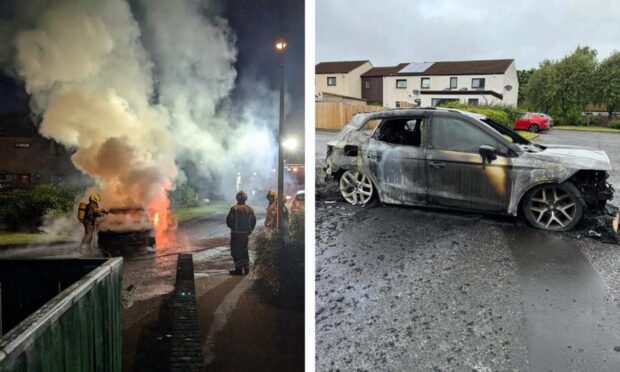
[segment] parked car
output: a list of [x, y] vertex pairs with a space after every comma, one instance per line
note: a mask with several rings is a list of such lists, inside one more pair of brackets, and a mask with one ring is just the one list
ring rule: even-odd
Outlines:
[[535, 133], [547, 130], [550, 128], [549, 121], [545, 118], [536, 114], [530, 113], [525, 113], [522, 117], [518, 119], [514, 122], [513, 127], [516, 130], [529, 131]]
[[547, 119], [548, 125], [549, 123], [550, 128], [553, 128], [554, 124], [554, 120], [550, 115], [543, 113], [532, 113], [535, 115], [540, 116], [546, 119]]
[[[606, 152], [576, 147], [545, 145], [530, 142], [511, 130], [482, 115], [448, 109], [406, 109], [357, 114], [327, 146], [326, 174], [337, 179], [341, 196], [350, 204], [366, 204], [376, 197], [382, 203], [478, 211], [509, 215], [523, 215], [532, 226], [546, 230], [566, 231], [572, 229], [588, 211], [602, 210], [613, 195], [613, 189], [606, 181], [612, 167]], [[366, 124], [380, 121], [371, 132], [365, 130]]]

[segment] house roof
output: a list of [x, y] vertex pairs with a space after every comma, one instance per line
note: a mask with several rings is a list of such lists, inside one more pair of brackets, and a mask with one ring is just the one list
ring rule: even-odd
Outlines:
[[399, 74], [414, 75], [462, 75], [485, 74], [501, 74], [505, 73], [509, 66], [513, 63], [514, 59], [500, 59], [496, 60], [484, 60], [462, 61], [449, 61], [432, 63], [425, 71], [407, 72], [408, 67], [402, 70]]
[[406, 66], [409, 64], [407, 63], [402, 63], [395, 66], [381, 67], [375, 67], [361, 75], [363, 77], [380, 77], [394, 74], [398, 72]]
[[350, 61], [328, 62], [321, 62], [315, 66], [315, 74], [343, 73], [347, 73], [364, 64], [369, 62], [367, 59], [362, 61]]

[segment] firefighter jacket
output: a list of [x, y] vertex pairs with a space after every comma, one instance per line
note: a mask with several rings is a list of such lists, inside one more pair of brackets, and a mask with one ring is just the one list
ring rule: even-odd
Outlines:
[[228, 215], [226, 219], [227, 226], [231, 229], [231, 234], [250, 234], [254, 229], [256, 225], [256, 218], [255, 214], [253, 210], [250, 206], [243, 204], [237, 204], [231, 208]]
[[[269, 229], [276, 229], [277, 227], [278, 204], [279, 202], [275, 201], [269, 205], [266, 210], [265, 223], [265, 227]], [[288, 215], [288, 211], [286, 207], [287, 206], [283, 206], [283, 221], [287, 219]]]
[[105, 213], [100, 209], [99, 208], [97, 203], [91, 201], [87, 205], [83, 222], [85, 224], [95, 225], [96, 221], [97, 218], [102, 216]]

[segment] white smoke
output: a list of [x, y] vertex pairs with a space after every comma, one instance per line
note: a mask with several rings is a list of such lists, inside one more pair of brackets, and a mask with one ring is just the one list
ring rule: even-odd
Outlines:
[[[166, 192], [173, 187], [177, 172], [175, 161], [192, 159], [203, 175], [222, 180], [224, 188], [231, 184], [240, 167], [251, 171], [271, 172], [277, 148], [273, 129], [277, 121], [277, 95], [264, 84], [252, 82], [257, 99], [240, 107], [233, 107], [228, 98], [235, 86], [236, 73], [234, 66], [237, 54], [234, 35], [225, 20], [208, 12], [202, 1], [140, 0], [143, 31], [125, 0], [80, 0], [30, 1], [30, 7], [15, 1], [16, 18], [10, 32], [17, 75], [24, 80], [33, 111], [42, 118], [40, 133], [76, 150], [72, 158], [77, 167], [96, 181], [101, 190], [104, 205], [139, 206], [159, 210], [168, 208]], [[1, 58], [9, 48], [4, 44], [0, 49]]]

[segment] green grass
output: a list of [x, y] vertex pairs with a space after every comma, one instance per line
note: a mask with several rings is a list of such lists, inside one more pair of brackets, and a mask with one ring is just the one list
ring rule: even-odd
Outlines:
[[181, 222], [197, 218], [204, 217], [228, 211], [230, 205], [223, 202], [214, 202], [204, 206], [185, 208], [181, 208], [173, 210], [178, 222]]
[[609, 127], [588, 126], [554, 126], [552, 130], [565, 130], [584, 131], [605, 132], [616, 133], [620, 133], [620, 129], [608, 128]]
[[527, 131], [517, 131], [518, 134], [526, 139], [530, 140], [535, 138], [539, 136], [539, 135], [540, 134]]
[[56, 236], [49, 235], [38, 233], [27, 233], [5, 232], [0, 232], [0, 246], [5, 245], [22, 245], [38, 243], [49, 243], [65, 241], [67, 240], [63, 238]]

